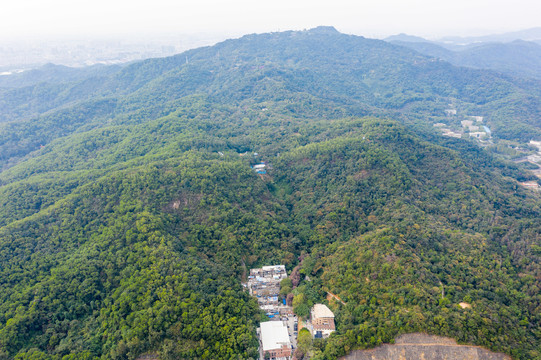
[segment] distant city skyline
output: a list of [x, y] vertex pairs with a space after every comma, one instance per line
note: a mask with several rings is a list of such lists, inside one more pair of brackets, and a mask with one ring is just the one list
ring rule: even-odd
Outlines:
[[240, 0], [219, 1], [215, 0], [185, 1], [156, 0], [152, 1], [130, 0], [96, 0], [83, 2], [75, 0], [5, 0], [0, 11], [0, 42], [31, 39], [46, 40], [60, 40], [68, 38], [117, 38], [128, 39], [133, 37], [201, 33], [219, 35], [224, 38], [250, 33], [304, 29], [322, 25], [334, 26], [341, 32], [377, 38], [381, 38], [398, 33], [404, 33], [431, 38], [450, 36], [481, 35], [526, 29], [540, 26], [541, 2], [534, 0], [516, 0], [512, 2], [500, 0], [465, 0], [445, 1], [423, 0], [367, 0], [361, 1], [339, 0], [334, 1], [300, 0], [275, 0], [271, 2]]

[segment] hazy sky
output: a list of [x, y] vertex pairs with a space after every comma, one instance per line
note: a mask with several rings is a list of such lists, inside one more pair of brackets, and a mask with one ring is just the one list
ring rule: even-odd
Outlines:
[[0, 4], [0, 38], [5, 40], [26, 37], [56, 38], [60, 36], [79, 37], [125, 36], [130, 34], [187, 33], [205, 32], [210, 33], [236, 34], [310, 28], [319, 25], [331, 25], [343, 32], [375, 37], [381, 37], [401, 32], [428, 37], [447, 35], [476, 35], [522, 29], [541, 26], [541, 1], [535, 0], [333, 0], [326, 1], [312, 0], [175, 0], [18, 0], [3, 0]]

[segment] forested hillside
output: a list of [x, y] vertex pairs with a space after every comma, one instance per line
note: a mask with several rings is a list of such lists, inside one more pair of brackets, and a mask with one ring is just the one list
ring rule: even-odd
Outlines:
[[423, 54], [442, 59], [458, 66], [464, 66], [481, 69], [490, 69], [513, 76], [517, 76], [537, 79], [541, 79], [541, 45], [537, 43], [533, 42], [518, 40], [507, 43], [495, 43], [491, 42], [483, 43], [477, 43], [461, 46], [453, 46], [449, 49], [444, 46], [447, 44], [427, 41], [420, 41], [416, 39], [409, 39], [406, 37], [402, 42], [399, 38], [389, 39], [392, 43], [413, 49]]
[[[296, 274], [283, 296], [293, 297], [295, 312], [303, 318], [312, 304], [325, 301], [330, 291], [344, 301], [329, 303], [336, 315], [337, 331], [327, 340], [314, 342], [310, 351], [314, 359], [334, 359], [354, 349], [373, 347], [404, 333], [421, 331], [504, 352], [518, 359], [541, 359], [541, 195], [520, 186], [518, 181], [535, 180], [535, 175], [484, 150], [475, 141], [441, 137], [431, 126], [442, 119], [449, 103], [486, 117], [496, 137], [522, 142], [541, 136], [540, 84], [503, 77], [491, 72], [462, 69], [385, 42], [341, 34], [329, 27], [306, 31], [252, 35], [162, 59], [152, 59], [80, 78], [72, 74], [54, 80], [1, 89], [0, 164], [0, 359], [135, 359], [147, 353], [163, 359], [254, 359], [258, 357], [256, 329], [262, 317], [256, 302], [242, 289], [241, 280], [249, 267], [281, 263]], [[256, 174], [250, 166], [267, 161], [267, 174]]]
[[251, 104], [269, 102], [282, 109], [282, 114], [293, 117], [339, 118], [347, 116], [384, 115], [425, 126], [431, 126], [445, 118], [444, 110], [452, 103], [460, 113], [485, 116], [494, 137], [524, 142], [541, 137], [540, 82], [512, 79], [491, 72], [453, 67], [449, 64], [385, 42], [341, 34], [332, 28], [317, 28], [309, 31], [248, 35], [240, 39], [226, 41], [215, 46], [192, 50], [173, 57], [147, 60], [129, 65], [118, 71], [104, 71], [102, 75], [90, 76], [82, 80], [63, 84], [55, 82], [38, 84], [21, 88], [0, 90], [0, 121], [5, 123], [0, 125], [0, 166], [7, 166], [56, 139], [73, 133], [115, 124], [136, 124], [164, 116], [176, 110], [186, 96], [205, 94], [215, 103], [244, 107]]

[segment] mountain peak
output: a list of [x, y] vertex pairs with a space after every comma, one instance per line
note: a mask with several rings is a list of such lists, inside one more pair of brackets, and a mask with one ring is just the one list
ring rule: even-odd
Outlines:
[[335, 27], [331, 26], [320, 26], [307, 30], [311, 33], [318, 34], [340, 34], [340, 33]]
[[429, 41], [421, 37], [410, 35], [404, 33], [400, 33], [400, 34], [390, 36], [384, 39], [385, 41], [390, 42], [394, 41], [413, 42], [427, 42]]

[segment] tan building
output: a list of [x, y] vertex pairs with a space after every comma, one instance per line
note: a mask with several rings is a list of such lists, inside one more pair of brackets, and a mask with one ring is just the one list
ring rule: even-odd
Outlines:
[[334, 313], [324, 304], [315, 304], [311, 310], [310, 323], [311, 332], [313, 337], [318, 338], [327, 338], [331, 333], [335, 331]]

